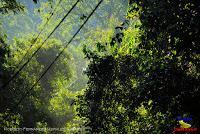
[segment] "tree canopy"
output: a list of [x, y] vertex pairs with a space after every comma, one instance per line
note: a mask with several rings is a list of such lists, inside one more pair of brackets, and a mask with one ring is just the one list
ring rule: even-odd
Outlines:
[[[62, 22], [63, 17], [70, 9], [75, 2], [72, 0], [57, 0], [42, 1], [34, 0], [28, 2], [24, 0], [19, 1], [11, 0], [7, 1], [1, 0], [0, 17], [0, 104], [0, 133], [15, 133], [15, 131], [6, 131], [6, 129], [13, 128], [44, 128], [44, 131], [37, 131], [36, 133], [115, 133], [142, 134], [165, 134], [176, 133], [177, 128], [185, 128], [183, 133], [188, 133], [186, 128], [200, 128], [200, 91], [199, 52], [200, 35], [199, 31], [200, 21], [200, 2], [193, 0], [131, 0], [127, 1], [123, 0], [104, 0], [95, 11], [94, 8], [100, 0], [80, 0], [73, 10], [70, 13], [66, 20]], [[94, 13], [65, 51], [64, 48], [67, 43], [73, 36], [76, 31], [88, 18], [93, 10]], [[47, 128], [62, 128], [61, 132], [57, 130], [53, 132]], [[182, 118], [190, 118], [190, 120], [179, 120]], [[49, 33], [57, 27], [52, 35]], [[19, 133], [25, 133], [28, 131], [19, 131]], [[57, 57], [56, 62], [51, 62]], [[63, 49], [62, 55], [59, 55]], [[58, 25], [61, 21], [62, 25]]]

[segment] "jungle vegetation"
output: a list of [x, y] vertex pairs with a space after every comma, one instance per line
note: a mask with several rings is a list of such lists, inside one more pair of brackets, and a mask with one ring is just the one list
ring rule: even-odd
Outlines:
[[[75, 0], [0, 0], [0, 133], [40, 133], [38, 134], [64, 133], [68, 134], [75, 133], [106, 133], [149, 134], [172, 134], [175, 128], [182, 127], [177, 118], [178, 117], [193, 119], [184, 123], [189, 123], [191, 128], [200, 128], [200, 65], [199, 61], [200, 57], [200, 1], [196, 0]], [[17, 128], [25, 128], [21, 130], [17, 130]], [[52, 130], [49, 128], [61, 128]], [[37, 129], [39, 130], [30, 130], [31, 128]]]

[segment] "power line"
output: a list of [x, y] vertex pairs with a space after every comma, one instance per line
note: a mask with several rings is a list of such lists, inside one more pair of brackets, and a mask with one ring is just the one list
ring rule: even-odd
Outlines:
[[[42, 74], [39, 78], [33, 85], [28, 91], [27, 89], [27, 91], [21, 98], [12, 110], [11, 108], [10, 111], [11, 111], [18, 107], [19, 105], [24, 99], [25, 98], [29, 95], [30, 91], [32, 91], [34, 88], [43, 77], [49, 70], [52, 66], [58, 59], [63, 53], [68, 46], [73, 40], [77, 35], [83, 27], [94, 13], [103, 1], [104, 0], [100, 0], [100, 1], [92, 11], [81, 26], [80, 27], [72, 37], [67, 43], [65, 46], [55, 58], [47, 68]], [[4, 119], [7, 118], [6, 116]]]
[[61, 24], [71, 12], [76, 6], [79, 2], [81, 0], [77, 0], [77, 1], [72, 7], [65, 15], [61, 20], [59, 23], [47, 37], [37, 49], [31, 56], [29, 59], [28, 57], [28, 59], [18, 70], [4, 85], [0, 88], [0, 90], [5, 89], [3, 88], [7, 87], [8, 84], [19, 74], [22, 70], [32, 59], [42, 47], [44, 44], [51, 36], [55, 31]]
[[25, 60], [25, 58], [29, 52], [32, 47], [33, 46], [34, 46], [38, 39], [41, 34], [46, 27], [48, 23], [51, 19], [55, 12], [58, 6], [62, 1], [63, 0], [60, 0], [57, 4], [56, 6], [50, 14], [50, 15], [47, 19], [47, 20], [44, 25], [40, 32], [38, 33], [37, 37], [33, 40], [33, 44], [30, 45], [30, 46], [24, 55], [19, 62], [17, 66], [18, 69], [19, 67], [22, 62], [24, 58]]

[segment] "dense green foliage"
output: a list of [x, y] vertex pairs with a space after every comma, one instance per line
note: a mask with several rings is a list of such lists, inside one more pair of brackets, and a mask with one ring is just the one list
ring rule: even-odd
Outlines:
[[[82, 0], [63, 23], [45, 43], [44, 45], [22, 70], [17, 77], [13, 80], [5, 88], [1, 88], [37, 49], [74, 3], [74, 0], [56, 0], [42, 1], [35, 0], [31, 1], [21, 0], [19, 3], [14, 0], [1, 0], [0, 12], [2, 16], [0, 18], [0, 114], [0, 133], [16, 133], [15, 131], [5, 131], [5, 128], [45, 128], [45, 131], [35, 132], [39, 133], [117, 133], [140, 134], [168, 134], [172, 133], [174, 128], [179, 127], [176, 116], [187, 117], [192, 116], [192, 120], [190, 123], [193, 127], [200, 128], [200, 113], [199, 68], [200, 12], [200, 2], [193, 0], [147, 0], [129, 0], [129, 6], [128, 1], [122, 0], [104, 0], [104, 2], [70, 45], [37, 84], [33, 89], [32, 87], [37, 80], [67, 43], [95, 6], [98, 0]], [[63, 131], [50, 132], [47, 128], [64, 128]], [[43, 30], [37, 39], [37, 35], [43, 28]], [[19, 131], [18, 133], [27, 133], [24, 131]], [[87, 132], [82, 132], [86, 129], [90, 130]]]
[[[91, 127], [92, 132], [103, 133], [156, 133], [172, 133], [173, 129], [176, 125], [175, 120], [178, 115], [187, 116], [192, 115], [193, 119], [192, 126], [199, 128], [200, 114], [198, 106], [200, 105], [199, 78], [199, 16], [199, 2], [195, 1], [141, 1], [137, 1], [131, 1], [130, 8], [127, 16], [131, 21], [140, 20], [141, 24], [135, 24], [133, 28], [140, 30], [139, 38], [136, 34], [130, 36], [130, 30], [125, 30], [123, 33], [129, 32], [129, 35], [125, 35], [122, 39], [122, 43], [117, 36], [113, 39], [117, 40], [114, 46], [116, 51], [112, 54], [102, 56], [95, 52], [85, 51], [91, 61], [87, 73], [89, 78], [88, 87], [85, 92], [84, 96], [80, 96], [79, 114], [87, 119], [86, 126]], [[137, 108], [144, 107], [139, 113], [146, 113], [140, 119]], [[152, 103], [149, 111], [149, 101]], [[113, 47], [113, 41], [109, 44]]]

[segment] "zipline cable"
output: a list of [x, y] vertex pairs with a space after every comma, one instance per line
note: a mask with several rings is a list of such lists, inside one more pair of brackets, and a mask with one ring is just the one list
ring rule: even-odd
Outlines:
[[77, 0], [76, 2], [72, 7], [65, 15], [61, 20], [59, 23], [47, 37], [37, 49], [31, 56], [32, 57], [29, 57], [27, 61], [23, 64], [13, 76], [0, 88], [0, 90], [2, 90], [6, 87], [7, 87], [10, 82], [19, 74], [22, 70], [32, 59], [42, 47], [44, 44], [51, 36], [55, 31], [62, 23], [71, 12], [76, 6], [80, 1], [81, 0]]
[[[80, 27], [72, 37], [67, 43], [57, 56], [55, 58], [47, 68], [41, 75], [38, 80], [34, 83], [32, 87], [28, 90], [26, 92], [20, 99], [13, 109], [10, 109], [10, 111], [12, 111], [18, 107], [21, 102], [25, 99], [34, 88], [43, 77], [49, 70], [52, 66], [58, 59], [63, 53], [68, 46], [73, 40], [77, 35], [83, 27], [88, 21], [90, 18], [94, 13], [103, 1], [104, 0], [100, 0], [100, 1], [92, 11], [81, 26]], [[5, 119], [9, 116], [7, 116], [3, 119]]]

